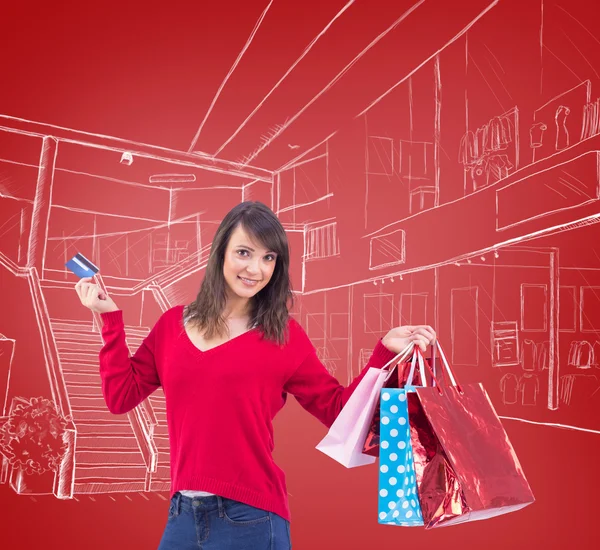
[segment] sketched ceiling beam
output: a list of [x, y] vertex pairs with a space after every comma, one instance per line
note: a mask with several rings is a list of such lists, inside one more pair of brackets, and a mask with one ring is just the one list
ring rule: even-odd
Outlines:
[[[285, 100], [275, 92], [254, 117], [253, 130], [244, 127], [227, 145], [221, 152], [225, 157], [238, 159], [243, 163], [254, 163], [258, 158], [261, 165], [275, 170], [290, 159], [327, 137], [358, 115], [366, 111], [443, 50], [459, 39], [484, 15], [497, 4], [499, 0], [473, 0], [469, 2], [449, 2], [445, 0], [420, 0], [406, 4], [404, 11], [395, 18], [388, 27], [367, 45], [329, 81], [324, 83], [319, 92], [311, 98], [306, 98], [302, 106], [283, 120], [277, 119], [277, 106]], [[310, 78], [310, 72], [295, 71], [288, 78]], [[382, 70], [382, 62], [393, 59], [386, 70]], [[446, 16], [451, 3], [452, 17]], [[255, 147], [249, 151], [248, 144], [252, 141]]]
[[4, 115], [0, 115], [0, 130], [40, 137], [51, 136], [60, 141], [106, 150], [112, 150], [119, 153], [130, 153], [136, 156], [145, 157], [197, 168], [243, 178], [249, 178], [271, 183], [273, 176], [272, 172], [264, 169], [216, 158], [200, 153], [189, 153], [100, 134], [91, 133]]
[[204, 126], [225, 86], [251, 44], [274, 0], [271, 0], [259, 18], [244, 46], [218, 89], [193, 139], [188, 151], [190, 153], [194, 150]]

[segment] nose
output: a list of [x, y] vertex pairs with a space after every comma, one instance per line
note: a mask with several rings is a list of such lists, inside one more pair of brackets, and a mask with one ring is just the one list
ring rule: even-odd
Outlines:
[[259, 260], [253, 260], [247, 263], [246, 270], [249, 274], [255, 274], [259, 272], [260, 270], [259, 264]]

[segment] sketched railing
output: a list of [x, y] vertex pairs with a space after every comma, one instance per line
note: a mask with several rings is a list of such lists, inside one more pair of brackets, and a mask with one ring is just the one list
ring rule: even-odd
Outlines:
[[131, 288], [131, 294], [134, 295], [146, 289], [151, 285], [156, 285], [164, 289], [177, 281], [205, 268], [210, 254], [211, 245], [209, 244], [189, 256], [183, 260], [156, 273]]
[[73, 423], [70, 404], [52, 328], [37, 269], [33, 267], [25, 268], [19, 266], [0, 251], [0, 265], [17, 277], [25, 278], [28, 283], [38, 327], [52, 399], [57, 410], [66, 421], [67, 425], [62, 438], [66, 445], [66, 450], [56, 475], [53, 490], [54, 495], [60, 498], [72, 498], [73, 490], [75, 463], [75, 427]]
[[[131, 411], [127, 413], [128, 418], [143, 458], [146, 468], [149, 473], [155, 473], [157, 468], [158, 460], [158, 452], [154, 440], [154, 428], [157, 422], [154, 412], [151, 405], [148, 400], [144, 400], [140, 405], [136, 407]], [[102, 321], [98, 313], [92, 312], [94, 320], [94, 328], [101, 331]], [[106, 286], [99, 272], [95, 277], [97, 283], [103, 291], [107, 291]]]

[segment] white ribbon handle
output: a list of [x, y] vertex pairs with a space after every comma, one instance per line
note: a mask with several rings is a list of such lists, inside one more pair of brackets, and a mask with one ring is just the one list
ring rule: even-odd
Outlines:
[[440, 355], [442, 359], [442, 363], [449, 377], [452, 386], [458, 386], [453, 372], [447, 361], [446, 357], [440, 345], [438, 340], [436, 338], [436, 346], [439, 351]]
[[419, 371], [421, 382], [421, 386], [426, 387], [427, 383], [424, 361], [421, 352], [420, 354], [416, 347], [413, 351], [413, 354], [411, 362], [411, 368], [409, 374], [407, 378], [406, 385], [409, 386], [413, 385], [413, 381], [415, 369], [417, 362], [419, 366]]

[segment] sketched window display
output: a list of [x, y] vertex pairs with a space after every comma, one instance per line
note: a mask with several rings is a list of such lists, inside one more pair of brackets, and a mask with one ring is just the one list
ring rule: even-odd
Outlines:
[[516, 108], [503, 115], [494, 117], [486, 124], [474, 131], [468, 130], [461, 139], [459, 150], [459, 161], [470, 176], [473, 191], [496, 182], [508, 176], [515, 167], [508, 150], [513, 141], [513, 136], [517, 133], [511, 116], [516, 116]]
[[326, 368], [329, 373], [333, 375], [336, 370], [336, 362], [331, 357], [328, 348], [323, 346], [316, 348], [316, 352], [318, 357], [323, 364]]
[[589, 369], [595, 364], [594, 349], [590, 343], [586, 341], [573, 341], [570, 346], [568, 362], [569, 366], [573, 366], [580, 369]]
[[518, 334], [517, 322], [513, 321], [503, 321], [501, 322], [493, 322], [492, 327], [492, 337], [493, 359], [492, 363], [494, 367], [517, 366], [521, 363], [521, 357]]
[[537, 398], [540, 388], [539, 377], [535, 374], [527, 372], [519, 379], [519, 391], [521, 395], [521, 403], [525, 406], [537, 405]]
[[500, 384], [500, 388], [502, 393], [503, 399], [503, 404], [516, 404], [518, 400], [519, 381], [517, 377], [514, 373], [506, 373], [501, 379]]

